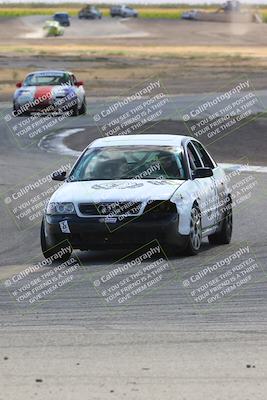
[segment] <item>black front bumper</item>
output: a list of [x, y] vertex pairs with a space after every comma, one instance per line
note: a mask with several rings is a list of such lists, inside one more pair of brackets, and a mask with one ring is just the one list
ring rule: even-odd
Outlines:
[[[68, 240], [74, 249], [87, 250], [131, 248], [135, 248], [148, 242], [157, 239], [161, 245], [168, 245], [178, 247], [183, 247], [187, 240], [186, 236], [183, 236], [178, 233], [179, 218], [177, 213], [168, 215], [163, 217], [157, 216], [157, 218], [148, 218], [146, 215], [138, 217], [125, 217], [122, 221], [114, 223], [106, 223], [102, 217], [81, 218], [73, 215], [69, 216], [53, 216], [49, 215], [44, 218], [47, 245], [52, 246], [64, 240]], [[59, 223], [61, 221], [68, 221], [68, 225], [71, 233], [62, 233]]]
[[19, 104], [14, 100], [14, 111], [19, 115], [23, 115], [23, 113], [31, 113], [38, 112], [46, 114], [50, 113], [63, 112], [67, 112], [71, 111], [74, 107], [78, 107], [78, 100], [76, 95], [71, 96], [67, 95], [66, 96], [62, 96], [40, 102], [33, 105], [27, 106], [28, 103], [23, 104]]

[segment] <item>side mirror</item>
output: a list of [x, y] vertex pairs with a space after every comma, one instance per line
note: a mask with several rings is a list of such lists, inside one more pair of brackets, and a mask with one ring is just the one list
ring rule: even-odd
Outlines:
[[80, 87], [78, 86], [83, 86], [84, 82], [82, 81], [77, 81], [75, 84], [75, 86]]
[[16, 85], [17, 88], [21, 88], [22, 86], [22, 82], [17, 82]]
[[193, 179], [201, 178], [205, 178], [213, 176], [213, 170], [210, 168], [204, 167], [206, 168], [197, 168], [197, 169], [193, 171], [192, 176]]
[[52, 176], [52, 180], [59, 181], [64, 181], [66, 178], [66, 171], [60, 172], [61, 171], [57, 171], [53, 173]]

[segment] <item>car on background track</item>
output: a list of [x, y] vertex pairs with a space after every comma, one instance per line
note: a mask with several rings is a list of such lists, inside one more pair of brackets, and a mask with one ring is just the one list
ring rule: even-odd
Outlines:
[[102, 17], [102, 12], [94, 6], [85, 6], [83, 9], [82, 8], [78, 14], [78, 18], [81, 19], [101, 19]]
[[34, 112], [41, 112], [45, 113], [58, 112], [67, 112], [71, 116], [75, 116], [86, 113], [86, 99], [85, 92], [82, 81], [78, 81], [73, 72], [49, 70], [50, 71], [38, 71], [29, 73], [23, 81], [16, 84], [17, 89], [16, 90], [13, 97], [13, 116], [19, 116], [28, 115]]
[[61, 13], [55, 13], [53, 17], [53, 20], [59, 22], [60, 25], [65, 27], [69, 27], [70, 25], [70, 18], [68, 13], [64, 12], [59, 12]]
[[62, 36], [64, 33], [64, 27], [63, 27], [58, 23], [60, 22], [55, 21], [47, 20], [44, 25], [43, 28], [46, 32], [46, 36]]
[[200, 13], [198, 11], [193, 9], [193, 10], [186, 11], [182, 13], [181, 18], [187, 20], [194, 20], [198, 17], [196, 16]]
[[219, 167], [200, 142], [188, 136], [168, 135], [144, 135], [117, 136], [97, 139], [86, 148], [73, 167], [68, 176], [62, 171], [53, 173], [53, 180], [66, 181], [54, 193], [48, 202], [41, 225], [41, 245], [44, 256], [48, 258], [57, 252], [61, 242], [68, 240], [73, 249], [88, 250], [135, 248], [155, 239], [163, 246], [175, 252], [181, 250], [185, 251], [188, 255], [194, 255], [199, 252], [202, 240], [206, 236], [212, 244], [230, 244], [232, 232], [232, 215], [231, 194], [227, 186], [227, 180], [223, 169]]
[[119, 6], [115, 6], [111, 7], [110, 12], [111, 17], [115, 17], [118, 16], [123, 18], [132, 17], [138, 17], [138, 13], [137, 10], [125, 5], [121, 5]]

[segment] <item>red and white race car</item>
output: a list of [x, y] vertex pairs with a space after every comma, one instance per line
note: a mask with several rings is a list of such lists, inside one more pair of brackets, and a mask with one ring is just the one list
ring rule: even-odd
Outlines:
[[65, 71], [54, 71], [39, 71], [28, 74], [23, 82], [18, 82], [16, 85], [17, 89], [14, 94], [13, 101], [13, 116], [19, 116], [28, 115], [34, 112], [50, 113], [53, 112], [62, 112], [66, 113], [70, 116], [75, 116], [86, 113], [86, 99], [82, 81], [78, 81], [73, 73]]

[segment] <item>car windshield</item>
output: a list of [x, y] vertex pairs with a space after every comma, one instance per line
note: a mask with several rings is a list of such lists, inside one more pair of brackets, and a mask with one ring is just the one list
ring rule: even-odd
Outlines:
[[121, 146], [117, 147], [104, 147], [88, 149], [83, 155], [74, 168], [69, 178], [70, 181], [107, 180], [136, 179], [176, 179], [181, 180], [185, 179], [185, 172], [181, 148], [176, 148], [165, 146], [156, 147], [154, 146]]
[[53, 86], [58, 85], [69, 84], [70, 82], [70, 78], [68, 74], [66, 73], [40, 73], [36, 74], [31, 74], [27, 76], [24, 82], [24, 86]]

